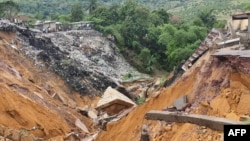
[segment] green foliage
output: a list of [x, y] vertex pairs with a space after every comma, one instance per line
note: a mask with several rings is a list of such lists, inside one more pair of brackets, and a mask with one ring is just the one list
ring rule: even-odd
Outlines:
[[161, 78], [160, 79], [160, 86], [164, 86], [164, 85], [166, 81], [166, 76], [165, 76]]
[[6, 2], [1, 2], [0, 5], [0, 16], [4, 17], [8, 19], [9, 19], [18, 14], [19, 10], [20, 10], [18, 4], [12, 1], [4, 1]]
[[226, 24], [226, 21], [224, 20], [219, 20], [215, 22], [214, 27], [217, 28], [224, 28]]
[[128, 72], [130, 73], [125, 74], [122, 79], [123, 81], [127, 81], [132, 80], [137, 77], [141, 78], [141, 76], [139, 76], [139, 75], [132, 72]]
[[138, 106], [139, 105], [143, 104], [146, 100], [146, 97], [142, 96], [144, 97], [140, 97], [137, 101]]
[[[152, 11], [164, 9], [173, 15], [176, 15], [182, 19], [190, 20], [197, 16], [200, 11], [206, 8], [211, 9], [215, 9], [215, 13], [217, 17], [225, 16], [229, 17], [231, 13], [240, 9], [244, 10], [248, 10], [249, 0], [191, 0], [136, 0], [132, 0], [143, 5]], [[126, 0], [69, 0], [13, 0], [14, 2], [18, 3], [21, 13], [29, 13], [33, 15], [40, 13], [42, 16], [46, 11], [50, 14], [48, 16], [43, 18], [49, 18], [53, 14], [57, 14], [61, 15], [69, 14], [71, 9], [72, 4], [80, 2], [84, 9], [84, 12], [88, 10], [88, 13], [92, 13], [99, 5], [103, 5], [108, 8], [126, 3]], [[0, 2], [7, 1], [5, 0], [0, 0]], [[117, 15], [113, 15], [114, 17]]]
[[72, 22], [76, 22], [81, 21], [83, 17], [83, 13], [82, 6], [80, 3], [75, 3], [71, 8], [71, 20]]
[[243, 10], [250, 10], [250, 3], [246, 4], [245, 4], [243, 8]]
[[[33, 13], [37, 15], [37, 18], [43, 19], [49, 17], [63, 23], [67, 23], [73, 21], [81, 21], [87, 9], [90, 15], [84, 16], [85, 19], [90, 20], [94, 22], [94, 28], [106, 35], [110, 34], [115, 37], [115, 41], [123, 55], [133, 64], [139, 68], [144, 72], [152, 73], [156, 69], [163, 69], [169, 71], [189, 57], [193, 51], [197, 48], [206, 35], [208, 30], [214, 26], [222, 26], [221, 22], [215, 23], [216, 19], [214, 15], [216, 11], [208, 10], [201, 10], [197, 17], [187, 22], [177, 23], [179, 24], [170, 23], [171, 14], [164, 9], [174, 9], [178, 7], [182, 7], [184, 3], [188, 4], [184, 1], [154, 0], [149, 1], [141, 0], [133, 1], [135, 0], [126, 0], [121, 4], [122, 0], [113, 1], [112, 5], [110, 0], [105, 1], [101, 0], [72, 0], [69, 2], [65, 0], [61, 0], [59, 5], [57, 0], [52, 0], [49, 2], [37, 2], [31, 3], [31, 0], [19, 2], [23, 10], [33, 11]], [[146, 4], [149, 3], [154, 3], [155, 7], [148, 5], [151, 9], [141, 4], [142, 3]], [[166, 1], [170, 4], [168, 6], [164, 5]], [[189, 10], [189, 4], [184, 9]], [[52, 9], [53, 5], [57, 5], [57, 7]], [[68, 62], [61, 62], [64, 64]], [[209, 6], [208, 9], [212, 9]]]
[[150, 11], [150, 10], [143, 6], [131, 0], [127, 0], [121, 5], [117, 6], [113, 6], [109, 8], [105, 7], [97, 7], [92, 13], [90, 19], [95, 22], [95, 28], [100, 31], [106, 34], [111, 34], [115, 36], [116, 42], [118, 44], [121, 51], [127, 58], [133, 64], [139, 68], [143, 68], [143, 71], [149, 73], [153, 72], [155, 68], [168, 70], [172, 70], [174, 66], [178, 65], [182, 61], [188, 58], [194, 50], [196, 48], [197, 48], [207, 33], [207, 28], [203, 26], [205, 25], [199, 17], [194, 23], [196, 24], [185, 23], [176, 25], [169, 23], [169, 16], [171, 15], [162, 9]]
[[250, 124], [250, 117], [249, 117], [244, 121], [246, 124]]
[[139, 59], [143, 62], [144, 65], [147, 65], [150, 60], [151, 53], [149, 49], [147, 48], [143, 48], [140, 53], [139, 55]]
[[89, 10], [89, 12], [91, 15], [93, 11], [96, 10], [97, 6], [97, 0], [89, 0], [90, 2], [88, 6], [87, 10]]
[[61, 15], [57, 17], [59, 22], [64, 23], [62, 24], [66, 23], [69, 23], [71, 20], [71, 15]]
[[120, 32], [119, 33], [120, 25], [118, 24], [115, 26], [108, 26], [104, 28], [104, 32], [110, 34], [112, 34], [115, 38], [116, 41], [118, 45], [123, 46], [124, 46], [124, 39]]
[[123, 80], [127, 80], [133, 77], [131, 73], [128, 73], [123, 76]]
[[206, 9], [204, 10], [202, 10], [198, 15], [198, 16], [206, 27], [209, 29], [211, 29], [215, 23], [216, 22], [216, 18], [215, 15], [213, 15], [212, 11], [213, 13], [214, 9], [209, 9], [211, 10]]

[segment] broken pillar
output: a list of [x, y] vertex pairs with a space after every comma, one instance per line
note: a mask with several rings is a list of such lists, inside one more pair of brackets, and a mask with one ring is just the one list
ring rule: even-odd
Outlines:
[[140, 141], [150, 141], [149, 136], [148, 130], [148, 126], [144, 124], [142, 127], [141, 136], [141, 137]]

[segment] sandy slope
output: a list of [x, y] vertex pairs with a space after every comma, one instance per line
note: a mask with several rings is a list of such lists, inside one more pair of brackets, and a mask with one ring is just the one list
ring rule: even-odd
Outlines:
[[[76, 106], [82, 106], [91, 102], [88, 98], [83, 98], [78, 96], [69, 90], [62, 80], [44, 67], [34, 66], [34, 62], [31, 62], [28, 58], [18, 51], [10, 47], [9, 44], [15, 38], [15, 34], [0, 32], [1, 39], [0, 42], [0, 124], [9, 128], [22, 130], [35, 135], [36, 137], [43, 138], [51, 138], [57, 136], [63, 136], [72, 131], [75, 131], [80, 133], [83, 132], [74, 126], [74, 123], [77, 118], [81, 119], [92, 132], [94, 128], [92, 121], [76, 112]], [[64, 98], [64, 102], [57, 98], [51, 98], [54, 93], [60, 94]], [[15, 46], [20, 50], [20, 45], [19, 43]], [[29, 129], [36, 128], [33, 130]]]
[[215, 131], [202, 127], [186, 123], [187, 124], [180, 124], [174, 123], [169, 127], [165, 122], [155, 121], [147, 121], [143, 118], [145, 113], [150, 110], [161, 110], [172, 104], [175, 99], [186, 94], [188, 95], [188, 100], [192, 103], [191, 110], [192, 113], [196, 113], [229, 118], [238, 120], [241, 115], [250, 114], [250, 108], [248, 102], [250, 99], [250, 92], [249, 88], [250, 84], [249, 80], [250, 76], [241, 72], [237, 71], [239, 69], [232, 68], [228, 60], [223, 61], [210, 57], [210, 53], [208, 52], [188, 71], [174, 84], [171, 86], [162, 90], [160, 95], [156, 98], [151, 99], [147, 102], [140, 106], [132, 112], [125, 118], [117, 123], [111, 124], [106, 132], [101, 132], [101, 133], [97, 140], [100, 141], [136, 141], [140, 139], [140, 133], [142, 124], [148, 124], [150, 128], [150, 136], [152, 140], [159, 141], [185, 141], [208, 140], [214, 141], [221, 139], [221, 132]]

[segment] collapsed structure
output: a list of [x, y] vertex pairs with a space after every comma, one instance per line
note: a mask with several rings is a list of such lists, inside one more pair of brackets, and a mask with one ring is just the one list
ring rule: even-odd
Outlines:
[[101, 110], [99, 111], [107, 112], [109, 116], [110, 115], [114, 115], [117, 114], [123, 110], [130, 108], [134, 106], [136, 106], [136, 104], [131, 100], [127, 97], [118, 91], [110, 87], [108, 87], [104, 93], [102, 97], [98, 103], [96, 109]]
[[[249, 48], [250, 38], [250, 12], [243, 12], [232, 15], [232, 19], [227, 22], [226, 30], [222, 31], [216, 29], [212, 29], [205, 39], [201, 44], [195, 51], [186, 61], [181, 68], [185, 71], [192, 67], [192, 66], [196, 61], [199, 58], [206, 52], [209, 50], [216, 52], [214, 56], [232, 55], [233, 56], [242, 56], [246, 57], [250, 56], [247, 52], [240, 51], [242, 52], [240, 53], [236, 53], [235, 50], [245, 50]], [[232, 51], [227, 51], [230, 50]]]

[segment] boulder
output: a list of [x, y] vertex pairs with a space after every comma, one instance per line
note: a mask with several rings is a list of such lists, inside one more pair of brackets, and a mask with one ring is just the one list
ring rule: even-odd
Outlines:
[[76, 119], [75, 124], [78, 128], [80, 128], [83, 132], [88, 133], [89, 133], [89, 131], [85, 125], [80, 119]]
[[97, 114], [93, 111], [89, 110], [91, 111], [88, 111], [87, 115], [88, 113], [88, 117], [90, 117], [92, 119], [97, 119]]

